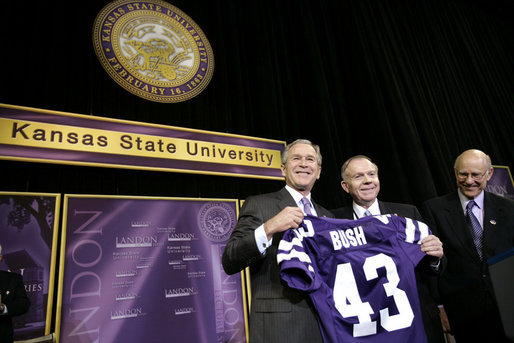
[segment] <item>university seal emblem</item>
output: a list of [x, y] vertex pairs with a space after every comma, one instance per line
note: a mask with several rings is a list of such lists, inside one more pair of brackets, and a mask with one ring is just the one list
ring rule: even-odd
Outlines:
[[212, 49], [205, 35], [195, 22], [179, 9], [163, 1], [157, 0], [134, 1], [118, 0], [107, 4], [96, 17], [93, 30], [93, 42], [96, 53], [104, 69], [118, 84], [131, 93], [148, 100], [166, 103], [172, 103], [187, 100], [199, 94], [208, 84], [213, 74], [214, 60]]
[[203, 235], [212, 242], [222, 243], [228, 239], [236, 222], [236, 216], [234, 210], [228, 204], [220, 202], [209, 202], [200, 209], [198, 216], [198, 225]]

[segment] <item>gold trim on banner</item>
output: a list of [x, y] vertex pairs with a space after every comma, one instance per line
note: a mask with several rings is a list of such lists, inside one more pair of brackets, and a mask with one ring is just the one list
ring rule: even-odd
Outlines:
[[[114, 160], [110, 163], [99, 161], [89, 161], [85, 158], [71, 159], [43, 156], [33, 157], [18, 153], [0, 155], [0, 159], [22, 161], [129, 169], [177, 172], [283, 180], [280, 172], [281, 162], [281, 151], [285, 145], [285, 141], [280, 141], [246, 136], [130, 121], [77, 114], [11, 105], [0, 104], [0, 108], [18, 110], [49, 115], [101, 122], [130, 125], [145, 128], [154, 128], [178, 131], [223, 138], [240, 139], [256, 142], [278, 144], [282, 149], [265, 148], [196, 139], [180, 138], [158, 134], [145, 134], [129, 131], [122, 128], [115, 130], [88, 127], [83, 125], [63, 124], [46, 121], [43, 116], [40, 120], [35, 116], [17, 119], [16, 116], [0, 116], [0, 144], [8, 146], [26, 147], [28, 151], [32, 149], [52, 151], [69, 151], [92, 154], [114, 155], [131, 157], [214, 164], [227, 166], [227, 171], [211, 170], [207, 167], [195, 166], [195, 168], [176, 165], [166, 166], [149, 163], [122, 163]], [[260, 168], [264, 172], [231, 170], [229, 166]], [[270, 170], [276, 170], [276, 176], [268, 175]], [[10, 115], [5, 110], [3, 114]]]
[[280, 151], [235, 145], [167, 137], [97, 129], [82, 127], [46, 123], [31, 121], [0, 118], [0, 144], [5, 144], [37, 148], [42, 148], [112, 154], [128, 156], [159, 158], [171, 158], [179, 160], [249, 166], [275, 169], [280, 168]]

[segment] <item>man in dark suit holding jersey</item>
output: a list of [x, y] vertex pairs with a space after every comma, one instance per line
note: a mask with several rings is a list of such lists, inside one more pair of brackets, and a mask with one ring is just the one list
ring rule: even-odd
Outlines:
[[[380, 184], [377, 165], [368, 157], [363, 155], [358, 155], [350, 158], [344, 163], [341, 170], [342, 179], [341, 186], [353, 198], [353, 205], [332, 210], [336, 218], [349, 219], [356, 219], [370, 215], [391, 214], [423, 221], [419, 212], [415, 206], [406, 204], [379, 201], [377, 197], [380, 190]], [[435, 278], [442, 268], [443, 249], [440, 241], [435, 235], [431, 235], [422, 240], [421, 249], [429, 255], [420, 264], [416, 270], [416, 277], [425, 331], [429, 343], [445, 343], [436, 300]]]
[[[452, 331], [457, 342], [491, 342], [500, 343], [507, 342], [489, 274], [488, 259], [514, 247], [514, 202], [510, 200], [485, 191], [486, 186], [493, 173], [490, 157], [479, 150], [467, 150], [457, 157], [454, 167], [457, 189], [447, 195], [429, 200], [422, 206], [423, 215], [427, 223], [444, 244], [448, 265], [445, 271], [439, 278], [439, 290], [444, 308], [443, 321], [446, 325], [445, 329]], [[444, 318], [446, 312], [448, 319]]]
[[[5, 343], [13, 342], [14, 336], [12, 320], [12, 316], [22, 315], [28, 311], [30, 304], [29, 298], [27, 296], [21, 275], [15, 273], [4, 271], [0, 271], [0, 342]], [[0, 263], [2, 259], [2, 248], [0, 245]]]
[[316, 181], [320, 177], [322, 160], [319, 147], [307, 140], [300, 139], [288, 144], [282, 155], [282, 174], [285, 178], [286, 186], [277, 192], [248, 197], [241, 210], [237, 224], [225, 248], [222, 260], [225, 271], [229, 274], [234, 274], [250, 266], [251, 294], [250, 331], [250, 343], [296, 343], [300, 342], [321, 343], [322, 337], [318, 324], [316, 313], [307, 294], [288, 287], [281, 282], [277, 260], [277, 248], [285, 230], [297, 228], [306, 214], [332, 217], [330, 212], [317, 204], [311, 198], [311, 191]]

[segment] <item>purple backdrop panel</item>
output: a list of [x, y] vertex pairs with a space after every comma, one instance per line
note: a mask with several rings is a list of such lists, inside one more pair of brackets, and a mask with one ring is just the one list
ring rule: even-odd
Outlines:
[[221, 264], [221, 254], [237, 219], [236, 201], [170, 199], [83, 197], [67, 196], [63, 245], [65, 250], [62, 278], [60, 325], [57, 329], [61, 342], [110, 342], [246, 342], [246, 327], [241, 278], [239, 274], [229, 276], [224, 273]]
[[[57, 240], [56, 221], [58, 224], [58, 210], [60, 195], [52, 194], [14, 193], [0, 192], [0, 241], [3, 258], [0, 264], [0, 270], [7, 270], [22, 275], [26, 291], [31, 303], [29, 310], [26, 314], [13, 318], [15, 340], [27, 339], [42, 336], [49, 332], [50, 324], [47, 320], [52, 312], [53, 286], [54, 269], [56, 256], [52, 252]], [[48, 326], [48, 332], [45, 331]]]
[[491, 178], [487, 183], [486, 190], [504, 197], [514, 200], [514, 185], [510, 171], [508, 166], [493, 166], [494, 170], [493, 174]]

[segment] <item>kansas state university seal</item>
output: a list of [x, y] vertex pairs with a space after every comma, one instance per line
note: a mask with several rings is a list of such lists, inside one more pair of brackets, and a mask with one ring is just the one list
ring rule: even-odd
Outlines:
[[209, 202], [200, 209], [198, 216], [198, 225], [203, 235], [211, 241], [220, 243], [227, 241], [236, 222], [236, 216], [233, 208], [231, 208], [228, 204], [221, 202]]
[[179, 9], [165, 2], [158, 0], [135, 1], [117, 0], [106, 5], [95, 19], [93, 31], [93, 41], [96, 53], [103, 67], [118, 84], [130, 92], [143, 98], [154, 101], [168, 103], [184, 101], [198, 95], [207, 85], [211, 79], [214, 67], [214, 59], [211, 47], [205, 35], [195, 22]]

